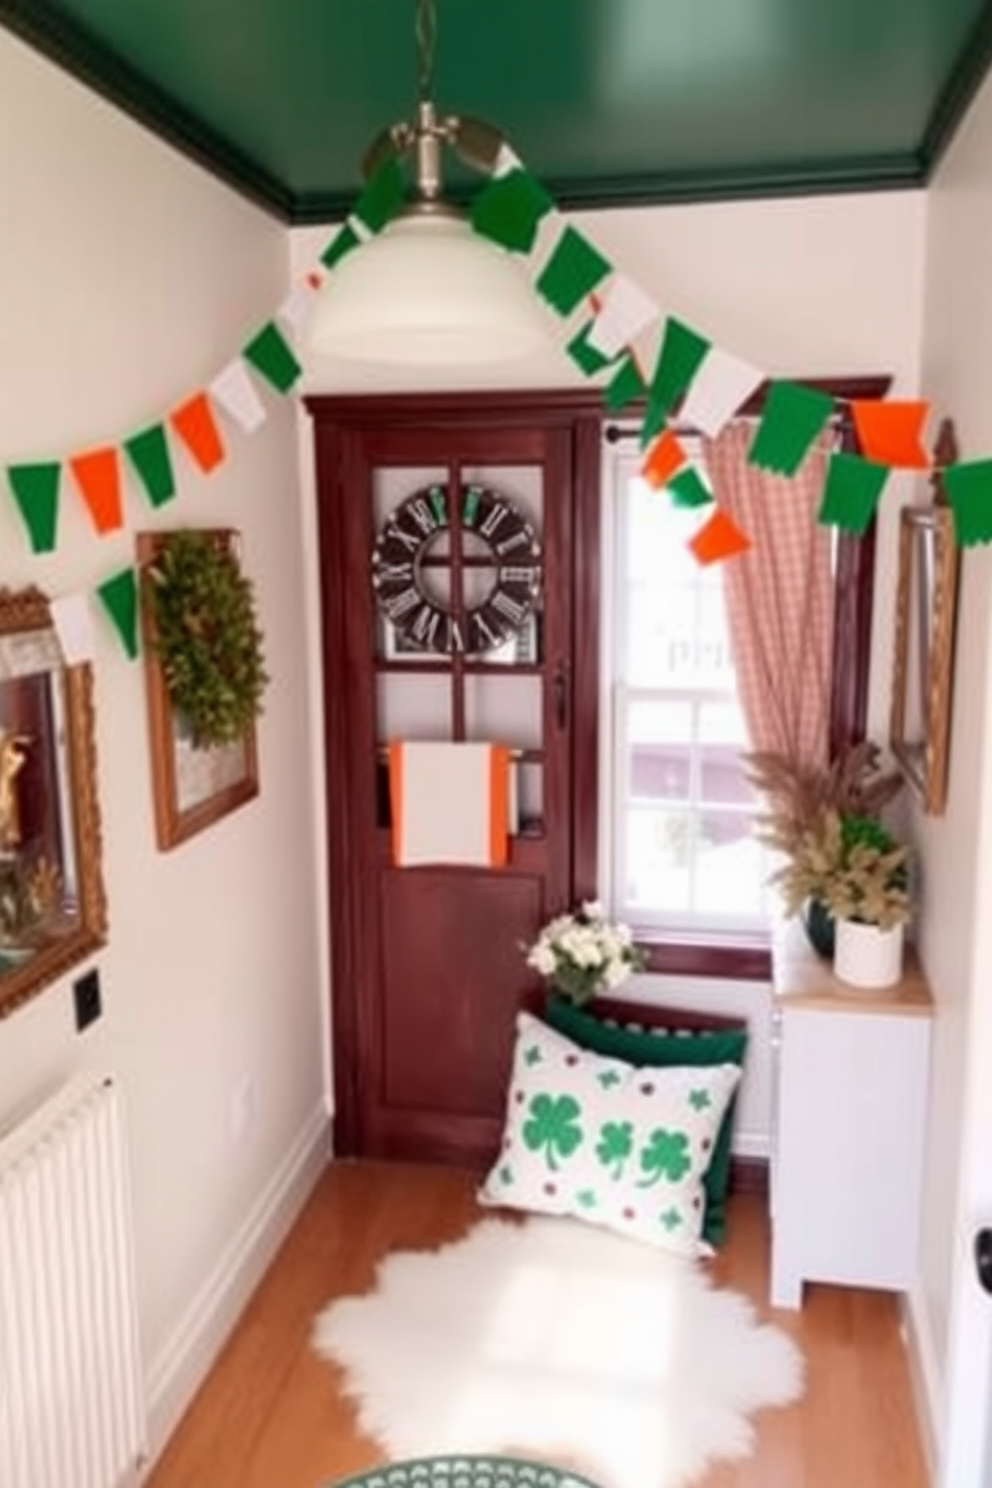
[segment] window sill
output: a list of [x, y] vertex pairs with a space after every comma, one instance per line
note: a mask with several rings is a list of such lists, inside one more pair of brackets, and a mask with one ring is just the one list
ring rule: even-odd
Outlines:
[[736, 942], [663, 939], [656, 932], [635, 932], [635, 943], [645, 958], [644, 970], [653, 974], [770, 983], [772, 975], [771, 936], [757, 936]]

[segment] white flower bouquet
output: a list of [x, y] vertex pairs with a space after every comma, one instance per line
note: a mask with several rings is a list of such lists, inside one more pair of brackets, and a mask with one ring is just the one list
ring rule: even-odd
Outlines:
[[602, 907], [597, 901], [588, 901], [576, 912], [555, 917], [543, 927], [536, 941], [527, 950], [527, 964], [549, 979], [559, 993], [577, 1005], [581, 1005], [599, 993], [616, 989], [632, 972], [641, 969], [644, 963], [643, 955], [633, 943], [631, 929], [622, 923], [612, 923], [605, 918]]

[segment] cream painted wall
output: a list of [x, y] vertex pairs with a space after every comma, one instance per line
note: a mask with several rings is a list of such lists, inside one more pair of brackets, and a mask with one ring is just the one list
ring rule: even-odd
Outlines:
[[[891, 374], [895, 394], [912, 394], [918, 386], [926, 204], [924, 192], [898, 193], [605, 211], [570, 218], [623, 270], [647, 288], [665, 309], [691, 323], [717, 343], [777, 375]], [[678, 982], [647, 976], [636, 979], [639, 997], [748, 1015], [752, 1039], [736, 1134], [737, 1151], [754, 1157], [767, 1154], [770, 1128], [769, 994], [751, 984]], [[871, 732], [884, 742], [887, 730], [897, 517], [907, 489], [894, 480], [887, 492], [881, 516], [870, 708]], [[308, 368], [308, 385], [323, 392], [448, 389], [456, 384], [448, 370], [391, 371], [325, 360]], [[542, 365], [458, 369], [457, 387], [581, 386], [583, 378], [555, 344]], [[291, 233], [296, 274], [314, 265], [332, 230], [309, 228]], [[312, 482], [309, 427], [301, 429], [303, 481]]]
[[[937, 998], [924, 1230], [922, 1292], [916, 1303], [919, 1325], [931, 1351], [933, 1404], [945, 1456], [943, 1483], [961, 1488], [985, 1482], [974, 1445], [988, 1429], [992, 1385], [992, 1325], [988, 1303], [974, 1285], [969, 1245], [976, 1222], [992, 1220], [992, 1077], [992, 1026], [988, 992], [992, 982], [992, 929], [987, 908], [992, 899], [992, 660], [989, 643], [992, 617], [992, 553], [984, 546], [962, 554], [947, 813], [942, 819], [918, 821], [925, 875], [921, 931], [924, 960]], [[985, 82], [929, 192], [929, 235], [923, 368], [924, 391], [955, 416], [963, 458], [979, 458], [992, 447], [992, 284], [988, 270], [988, 246], [992, 236], [992, 82]]]
[[[321, 1058], [323, 1035], [311, 721], [301, 595], [307, 559], [301, 542], [293, 402], [272, 398], [268, 424], [251, 438], [225, 426], [231, 459], [208, 479], [180, 459], [178, 500], [154, 516], [133, 486], [127, 492], [128, 533], [100, 540], [91, 534], [65, 478], [58, 553], [32, 558], [11, 500], [0, 501], [0, 581], [12, 587], [34, 581], [53, 595], [88, 591], [133, 556], [133, 531], [141, 527], [224, 523], [242, 529], [272, 676], [260, 736], [261, 798], [166, 856], [154, 847], [142, 668], [128, 660], [97, 613], [97, 741], [111, 938], [98, 958], [106, 1013], [84, 1036], [73, 1031], [69, 977], [0, 1024], [0, 1122], [74, 1070], [108, 1068], [121, 1076], [129, 1105], [143, 1354], [161, 1431], [183, 1401], [183, 1369], [222, 1319], [227, 1273], [255, 1258], [327, 1149]], [[217, 372], [278, 305], [289, 283], [286, 231], [14, 40], [0, 31], [0, 410], [0, 463], [59, 456], [123, 437], [155, 419]], [[232, 1133], [232, 1102], [248, 1079], [253, 1116], [241, 1142]]]

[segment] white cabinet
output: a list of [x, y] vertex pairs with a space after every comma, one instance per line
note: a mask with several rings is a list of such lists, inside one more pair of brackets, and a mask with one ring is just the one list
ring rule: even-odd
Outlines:
[[904, 1290], [916, 1272], [932, 1009], [930, 993], [911, 951], [907, 951], [905, 975], [895, 987], [871, 992], [847, 987], [806, 944], [801, 932], [790, 927], [774, 951], [773, 1118], [771, 1176], [772, 1250], [771, 1300], [774, 1306], [799, 1307], [805, 1280]]

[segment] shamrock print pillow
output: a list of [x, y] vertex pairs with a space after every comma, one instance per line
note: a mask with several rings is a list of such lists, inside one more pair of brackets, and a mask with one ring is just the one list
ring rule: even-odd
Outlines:
[[695, 1255], [712, 1253], [700, 1237], [704, 1210], [703, 1182], [725, 1111], [741, 1076], [740, 1066], [642, 1068], [585, 1050], [526, 1012], [519, 1015], [501, 1152], [478, 1193], [481, 1203], [550, 1214], [571, 1215], [682, 1254]]

